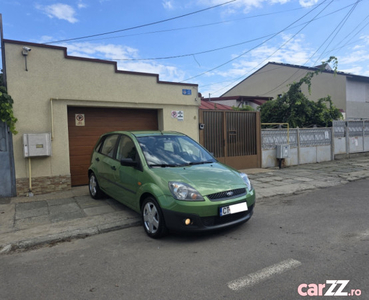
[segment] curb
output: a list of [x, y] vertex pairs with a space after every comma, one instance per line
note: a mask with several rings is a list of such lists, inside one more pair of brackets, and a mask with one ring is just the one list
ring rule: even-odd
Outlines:
[[75, 239], [85, 238], [91, 236], [99, 234], [123, 229], [133, 227], [141, 226], [141, 220], [136, 220], [128, 223], [126, 222], [117, 222], [110, 224], [105, 224], [91, 227], [87, 228], [79, 229], [41, 236], [29, 239], [19, 240], [6, 245], [0, 245], [0, 254], [7, 254], [13, 252], [17, 250], [26, 250], [48, 244], [54, 244]]

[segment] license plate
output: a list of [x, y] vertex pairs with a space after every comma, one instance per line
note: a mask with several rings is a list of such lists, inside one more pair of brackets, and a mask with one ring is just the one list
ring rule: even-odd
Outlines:
[[220, 207], [220, 216], [226, 216], [224, 215], [234, 214], [240, 212], [246, 211], [248, 210], [247, 203], [245, 202], [241, 202], [243, 203], [240, 203], [228, 206], [222, 207]]

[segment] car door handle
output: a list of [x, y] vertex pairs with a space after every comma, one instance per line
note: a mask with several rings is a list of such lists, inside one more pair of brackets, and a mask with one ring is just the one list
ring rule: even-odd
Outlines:
[[115, 166], [111, 166], [111, 169], [115, 171], [116, 169], [116, 167]]
[[101, 160], [98, 158], [94, 159], [98, 162]]

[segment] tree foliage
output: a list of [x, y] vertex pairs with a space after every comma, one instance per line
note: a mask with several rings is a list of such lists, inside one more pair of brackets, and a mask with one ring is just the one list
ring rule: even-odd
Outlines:
[[3, 75], [1, 72], [0, 77], [0, 121], [5, 122], [8, 126], [10, 130], [13, 134], [17, 134], [17, 132], [15, 128], [15, 124], [18, 120], [14, 117], [13, 110], [13, 104], [14, 102], [12, 98], [7, 92], [6, 88], [3, 86]]
[[232, 110], [239, 111], [255, 111], [255, 110], [252, 106], [248, 105], [241, 105], [243, 106], [239, 107], [232, 106]]
[[313, 125], [320, 126], [331, 126], [333, 120], [342, 119], [342, 114], [333, 104], [330, 96], [320, 99], [316, 102], [309, 100], [301, 90], [301, 86], [304, 84], [308, 85], [309, 95], [311, 91], [311, 81], [313, 77], [323, 72], [328, 63], [334, 61], [334, 73], [336, 73], [337, 67], [337, 60], [335, 57], [331, 57], [328, 61], [323, 63], [320, 68], [313, 72], [309, 72], [297, 82], [290, 84], [289, 90], [280, 97], [275, 100], [269, 101], [262, 105], [260, 109], [261, 123], [289, 123], [289, 126], [293, 128], [297, 127], [308, 127]]

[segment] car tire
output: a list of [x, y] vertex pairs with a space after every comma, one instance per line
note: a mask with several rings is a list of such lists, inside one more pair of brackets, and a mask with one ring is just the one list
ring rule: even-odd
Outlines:
[[165, 225], [165, 221], [160, 207], [156, 200], [152, 197], [147, 197], [144, 201], [142, 205], [141, 212], [143, 226], [145, 231], [149, 237], [156, 239], [163, 237], [167, 232], [167, 230]]
[[98, 183], [97, 179], [94, 173], [92, 172], [91, 171], [89, 178], [89, 190], [90, 196], [94, 199], [101, 199], [104, 195], [104, 194], [101, 190]]

